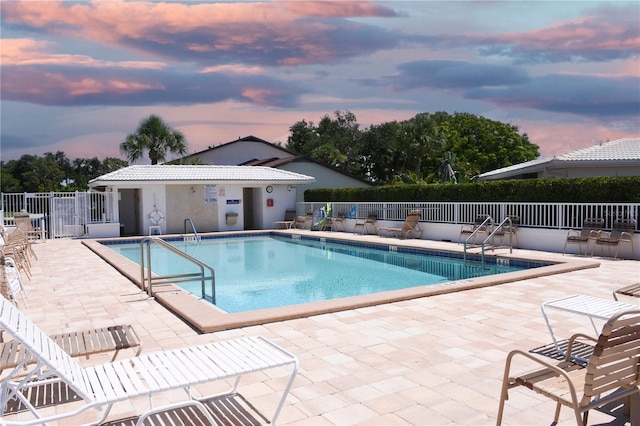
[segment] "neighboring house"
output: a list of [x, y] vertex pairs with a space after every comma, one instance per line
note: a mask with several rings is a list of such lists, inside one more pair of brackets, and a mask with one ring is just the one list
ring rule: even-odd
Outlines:
[[[305, 156], [295, 154], [277, 145], [253, 136], [243, 138], [216, 146], [184, 157], [170, 162], [174, 164], [185, 163], [197, 159], [202, 163], [213, 165], [241, 165], [270, 167], [315, 177], [315, 181], [304, 188], [318, 188], [369, 187], [371, 184], [349, 175], [333, 167], [319, 163]], [[304, 201], [304, 191], [297, 191], [297, 201]]]
[[478, 180], [482, 181], [508, 179], [549, 178], [557, 177], [564, 178], [605, 177], [636, 176], [640, 175], [640, 138], [626, 138], [599, 144], [591, 147], [556, 156], [538, 159], [487, 172], [479, 175]]
[[[191, 165], [138, 165], [127, 167], [96, 178], [88, 182], [91, 189], [99, 188], [113, 194], [116, 212], [112, 212], [114, 226], [121, 227], [116, 234], [115, 229], [105, 229], [105, 234], [134, 235], [145, 235], [154, 231], [161, 233], [184, 233], [187, 219], [191, 219], [198, 232], [222, 231], [272, 228], [273, 222], [282, 221], [286, 210], [295, 207], [298, 186], [312, 183], [315, 179], [307, 175], [266, 167]], [[189, 225], [186, 231], [192, 233]]]

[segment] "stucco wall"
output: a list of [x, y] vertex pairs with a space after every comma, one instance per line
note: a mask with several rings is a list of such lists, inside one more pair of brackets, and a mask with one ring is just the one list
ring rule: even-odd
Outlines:
[[166, 185], [167, 212], [166, 218], [166, 233], [184, 233], [184, 222], [186, 218], [191, 218], [198, 232], [207, 232], [218, 230], [218, 204], [212, 200], [205, 200], [205, 185], [199, 184], [187, 185]]
[[[273, 189], [271, 193], [267, 193], [265, 189], [256, 192], [256, 208], [262, 209], [260, 228], [265, 229], [269, 229], [273, 227], [273, 222], [283, 221], [287, 209], [296, 209], [296, 195], [298, 191], [303, 192], [306, 185], [296, 187], [289, 185], [272, 185]], [[273, 206], [266, 205], [269, 199], [273, 200]]]
[[[243, 211], [244, 207], [243, 192], [243, 187], [239, 185], [223, 185], [217, 185], [218, 226], [216, 230], [220, 231], [243, 230], [244, 228], [244, 215]], [[227, 215], [233, 215], [238, 214], [235, 218], [235, 224], [232, 217]]]

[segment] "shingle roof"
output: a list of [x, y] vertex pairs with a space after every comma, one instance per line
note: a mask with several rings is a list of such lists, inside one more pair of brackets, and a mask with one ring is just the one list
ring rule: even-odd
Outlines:
[[537, 170], [544, 167], [553, 167], [557, 168], [570, 166], [574, 167], [587, 166], [593, 166], [600, 162], [603, 166], [630, 165], [640, 164], [640, 138], [624, 138], [603, 143], [579, 150], [550, 157], [543, 157], [530, 161], [490, 171], [479, 175], [479, 179], [489, 179], [504, 178]]
[[238, 182], [254, 182], [292, 184], [303, 184], [312, 182], [316, 179], [306, 175], [268, 167], [246, 166], [187, 165], [135, 165], [120, 169], [96, 178], [90, 181], [90, 186], [94, 187], [118, 183], [149, 182], [169, 183], [174, 182], [223, 182], [227, 183]]

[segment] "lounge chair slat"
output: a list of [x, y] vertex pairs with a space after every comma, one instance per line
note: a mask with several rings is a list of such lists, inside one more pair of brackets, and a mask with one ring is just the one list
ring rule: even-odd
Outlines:
[[[60, 407], [61, 413], [42, 418], [38, 422], [57, 421], [90, 408], [95, 409], [134, 397], [189, 387], [196, 384], [227, 378], [274, 367], [289, 366], [293, 370], [272, 418], [272, 424], [277, 418], [299, 367], [296, 357], [263, 338], [242, 338], [227, 342], [217, 342], [191, 347], [142, 355], [134, 358], [84, 368], [52, 339], [43, 332], [6, 299], [2, 297], [0, 301], [0, 325], [20, 346], [26, 357], [35, 357], [42, 367], [70, 387], [85, 404], [82, 409], [64, 412], [64, 407]], [[114, 339], [108, 345], [126, 347], [129, 333], [126, 328], [112, 328], [104, 332], [97, 331], [96, 335], [110, 336]], [[30, 369], [28, 380], [17, 383], [6, 382], [9, 387], [17, 392], [25, 392], [43, 378]], [[9, 393], [1, 393], [0, 398], [0, 407], [4, 407]], [[10, 374], [16, 374], [17, 365]], [[131, 328], [132, 337], [136, 339]], [[100, 341], [108, 342], [108, 338]]]

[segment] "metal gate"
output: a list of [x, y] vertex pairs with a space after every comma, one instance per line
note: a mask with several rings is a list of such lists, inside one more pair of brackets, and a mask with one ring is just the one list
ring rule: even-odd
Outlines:
[[94, 223], [111, 223], [114, 219], [114, 214], [112, 193], [94, 192], [53, 192], [49, 193], [2, 193], [2, 207], [5, 225], [13, 225], [13, 213], [18, 212], [29, 212], [34, 226], [44, 230], [47, 238], [84, 237], [87, 233], [87, 225]]

